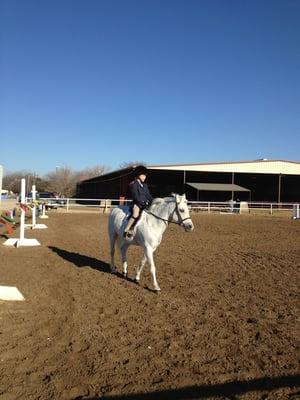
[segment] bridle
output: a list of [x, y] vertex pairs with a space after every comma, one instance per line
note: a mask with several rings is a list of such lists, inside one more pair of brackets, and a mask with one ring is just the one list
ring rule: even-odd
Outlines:
[[[171, 218], [171, 219], [165, 219], [153, 213], [149, 210], [144, 210], [146, 213], [151, 215], [160, 220], [164, 221], [166, 224], [167, 225], [170, 223], [177, 224], [175, 225], [183, 226], [184, 221], [185, 221], [191, 218], [190, 217], [184, 218], [182, 218], [180, 212], [178, 208], [178, 204], [175, 200], [175, 207], [173, 211], [170, 216]], [[174, 214], [176, 211], [178, 219], [178, 221], [177, 222], [173, 221], [172, 218]]]

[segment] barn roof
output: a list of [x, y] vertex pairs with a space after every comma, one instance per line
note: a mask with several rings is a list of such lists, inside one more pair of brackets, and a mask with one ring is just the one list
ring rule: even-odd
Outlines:
[[285, 160], [273, 160], [261, 159], [259, 160], [248, 161], [230, 162], [202, 163], [178, 164], [150, 165], [147, 165], [149, 169], [165, 170], [188, 171], [219, 172], [244, 173], [280, 174], [293, 175], [300, 175], [300, 162], [297, 162]]
[[249, 192], [250, 190], [241, 186], [234, 184], [229, 184], [209, 183], [188, 183], [186, 184], [198, 190], [205, 191], [215, 191], [244, 192]]
[[[148, 170], [175, 171], [185, 171], [208, 172], [218, 172], [241, 173], [279, 174], [286, 175], [300, 175], [300, 162], [297, 162], [285, 160], [273, 160], [261, 159], [261, 160], [230, 162], [202, 163], [169, 164], [154, 165], [147, 165]], [[131, 175], [134, 169], [134, 165], [127, 167], [112, 171], [102, 175], [79, 182], [79, 184], [92, 182], [90, 183], [106, 182], [113, 181], [118, 178], [118, 179], [124, 176]]]

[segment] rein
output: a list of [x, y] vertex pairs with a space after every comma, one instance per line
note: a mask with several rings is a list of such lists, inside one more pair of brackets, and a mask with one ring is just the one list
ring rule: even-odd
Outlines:
[[165, 219], [155, 214], [148, 210], [144, 210], [144, 212], [153, 216], [158, 219], [164, 221], [168, 226], [168, 223], [172, 223], [177, 225], [182, 226], [184, 221], [190, 219], [190, 217], [184, 218], [184, 220], [181, 216], [179, 211], [178, 210], [178, 204], [176, 203], [174, 210], [171, 215], [176, 211], [178, 216], [178, 221], [176, 222], [172, 220], [168, 219]]

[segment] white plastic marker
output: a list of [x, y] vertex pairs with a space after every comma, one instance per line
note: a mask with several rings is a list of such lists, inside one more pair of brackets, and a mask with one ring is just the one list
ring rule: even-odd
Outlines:
[[0, 302], [1, 300], [10, 301], [24, 301], [25, 299], [21, 292], [15, 287], [5, 286], [0, 286]]

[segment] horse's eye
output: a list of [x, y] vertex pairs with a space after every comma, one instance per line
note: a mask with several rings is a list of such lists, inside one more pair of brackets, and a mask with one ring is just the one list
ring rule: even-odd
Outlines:
[[182, 214], [185, 210], [184, 208], [180, 208], [179, 210]]

